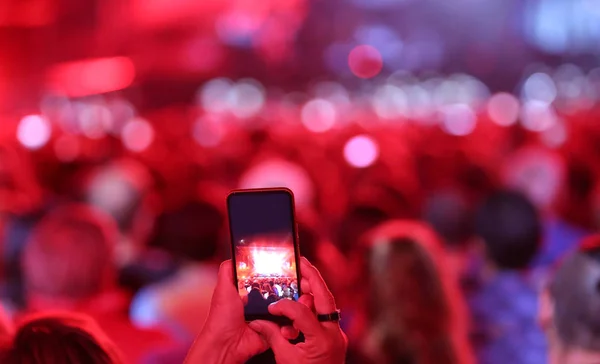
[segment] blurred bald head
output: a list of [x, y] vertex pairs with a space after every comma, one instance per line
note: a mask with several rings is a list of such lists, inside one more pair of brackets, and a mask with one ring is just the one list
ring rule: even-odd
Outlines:
[[104, 291], [114, 278], [113, 251], [117, 237], [117, 228], [112, 218], [100, 211], [83, 204], [68, 204], [52, 210], [36, 227], [25, 249], [22, 263], [28, 293], [42, 295], [48, 297], [75, 300], [87, 299]]
[[570, 347], [600, 353], [600, 235], [596, 235], [585, 240], [578, 251], [567, 257], [558, 270], [550, 287], [550, 294], [553, 301], [553, 316], [554, 326], [559, 339], [564, 347]]

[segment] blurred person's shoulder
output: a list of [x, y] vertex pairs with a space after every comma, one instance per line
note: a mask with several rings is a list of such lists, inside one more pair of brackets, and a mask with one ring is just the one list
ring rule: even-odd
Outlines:
[[483, 314], [496, 315], [505, 317], [513, 313], [519, 312], [534, 316], [537, 309], [537, 303], [538, 295], [534, 284], [525, 273], [516, 271], [507, 271], [505, 272], [500, 272], [491, 279], [481, 283], [478, 287], [468, 299], [471, 310]]
[[123, 353], [128, 362], [133, 363], [138, 363], [148, 352], [157, 348], [166, 347], [170, 347], [174, 344], [174, 340], [163, 330], [159, 328], [149, 327], [141, 328], [134, 325], [130, 319], [127, 310], [127, 306], [129, 302], [129, 295], [123, 292], [118, 291], [106, 297], [105, 303], [99, 301], [98, 306], [89, 310], [90, 315], [97, 321], [99, 325], [115, 343]]
[[217, 281], [218, 265], [209, 263], [191, 263], [181, 267], [176, 274], [162, 282], [158, 283], [151, 288], [158, 297], [167, 298], [159, 300], [168, 305], [174, 298], [183, 299], [186, 297], [206, 297], [210, 298]]
[[175, 345], [175, 341], [164, 331], [157, 328], [139, 328], [133, 325], [129, 320], [126, 315], [98, 317], [97, 319], [100, 326], [115, 343], [120, 349], [129, 363], [138, 363], [150, 352], [159, 348], [168, 348]]
[[165, 280], [142, 289], [134, 298], [130, 310], [132, 319], [137, 326], [144, 327], [158, 326], [167, 328], [178, 336], [185, 338], [193, 337], [203, 323], [208, 311], [213, 291], [216, 285], [218, 268], [218, 264], [204, 263], [194, 263], [185, 265], [173, 276]]
[[590, 232], [584, 229], [557, 218], [550, 218], [545, 220], [543, 225], [544, 231], [543, 243], [540, 250], [533, 262], [533, 267], [538, 268], [551, 267], [556, 264], [568, 253], [573, 250], [584, 237], [589, 235]]

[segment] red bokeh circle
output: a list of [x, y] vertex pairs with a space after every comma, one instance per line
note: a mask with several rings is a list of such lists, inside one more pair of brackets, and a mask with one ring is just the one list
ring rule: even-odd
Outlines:
[[350, 69], [355, 76], [362, 78], [372, 78], [381, 72], [383, 66], [383, 62], [381, 54], [375, 47], [368, 45], [359, 45], [352, 49], [350, 53], [349, 52], [348, 62]]

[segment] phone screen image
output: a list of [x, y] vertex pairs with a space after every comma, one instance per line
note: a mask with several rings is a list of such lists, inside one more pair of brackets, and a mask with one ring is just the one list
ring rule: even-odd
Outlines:
[[298, 276], [298, 261], [293, 196], [288, 189], [267, 189], [257, 190], [233, 191], [228, 198], [228, 205], [235, 275], [238, 291], [244, 303], [244, 312], [247, 320], [262, 319], [281, 321], [282, 319], [273, 317], [268, 311], [269, 304], [285, 299], [297, 300], [300, 294], [300, 288]]

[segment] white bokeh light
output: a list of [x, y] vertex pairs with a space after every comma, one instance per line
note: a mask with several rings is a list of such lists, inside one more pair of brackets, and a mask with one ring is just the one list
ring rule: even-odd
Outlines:
[[376, 142], [371, 137], [364, 135], [359, 135], [350, 139], [346, 144], [344, 148], [344, 157], [349, 164], [357, 168], [364, 168], [373, 164], [379, 158], [379, 148]]
[[450, 105], [443, 108], [442, 113], [442, 127], [448, 134], [459, 136], [465, 136], [471, 133], [475, 129], [477, 121], [476, 115], [468, 105], [460, 104]]
[[342, 85], [338, 83], [334, 82], [320, 82], [315, 85], [313, 89], [313, 94], [318, 98], [327, 100], [331, 102], [335, 105], [339, 107], [344, 107], [350, 104], [350, 96], [347, 89]]
[[484, 83], [475, 77], [467, 74], [456, 74], [451, 77], [451, 79], [457, 82], [460, 86], [460, 98], [456, 103], [463, 103], [475, 108], [479, 108], [490, 96], [490, 90]]
[[79, 128], [83, 135], [91, 139], [102, 139], [106, 134], [106, 132], [111, 130], [113, 126], [113, 122], [112, 115], [109, 109], [105, 105], [91, 103], [80, 109], [78, 120], [79, 122]]
[[423, 122], [428, 119], [431, 115], [434, 108], [434, 102], [429, 92], [423, 87], [419, 85], [414, 85], [403, 88], [407, 96], [408, 103], [409, 107], [409, 116], [417, 119], [418, 121]]
[[557, 121], [557, 116], [553, 108], [545, 102], [539, 101], [530, 101], [524, 104], [521, 114], [521, 120], [524, 128], [531, 131], [540, 132], [550, 129]]
[[241, 80], [231, 88], [228, 96], [229, 106], [232, 113], [239, 118], [248, 118], [255, 115], [261, 111], [265, 103], [265, 91], [261, 84], [254, 80], [250, 79], [246, 80]]
[[408, 102], [406, 94], [402, 89], [393, 85], [384, 85], [377, 89], [373, 97], [372, 103], [374, 111], [383, 119], [395, 119], [407, 114]]
[[518, 120], [520, 109], [520, 104], [517, 98], [509, 93], [498, 93], [490, 98], [487, 105], [487, 112], [493, 122], [501, 126], [509, 126], [515, 124]]
[[557, 89], [553, 79], [547, 73], [538, 72], [529, 76], [523, 85], [522, 96], [525, 101], [534, 101], [543, 102], [550, 105], [557, 98]]
[[149, 122], [141, 118], [134, 118], [124, 126], [121, 135], [122, 141], [125, 147], [130, 150], [136, 152], [141, 152], [148, 148], [154, 140], [154, 130]]
[[35, 150], [40, 148], [47, 144], [50, 139], [52, 133], [52, 129], [49, 121], [40, 115], [30, 115], [23, 117], [18, 125], [17, 136], [18, 141], [25, 147], [32, 150]]
[[442, 107], [446, 105], [450, 105], [459, 102], [463, 102], [468, 96], [465, 91], [457, 80], [443, 80], [433, 92], [433, 101], [437, 107]]
[[321, 133], [330, 130], [335, 125], [337, 118], [337, 112], [335, 106], [329, 101], [322, 99], [313, 99], [304, 105], [301, 111], [301, 119], [304, 126], [309, 130], [316, 133]]
[[201, 89], [199, 96], [199, 103], [205, 110], [216, 113], [221, 112], [226, 112], [229, 108], [229, 98], [231, 94], [231, 90], [234, 85], [231, 80], [224, 78], [217, 78], [206, 83]]
[[109, 101], [107, 106], [111, 115], [111, 126], [108, 132], [112, 135], [119, 136], [125, 124], [130, 120], [135, 117], [136, 111], [132, 104], [128, 101], [122, 98], [117, 98]]

